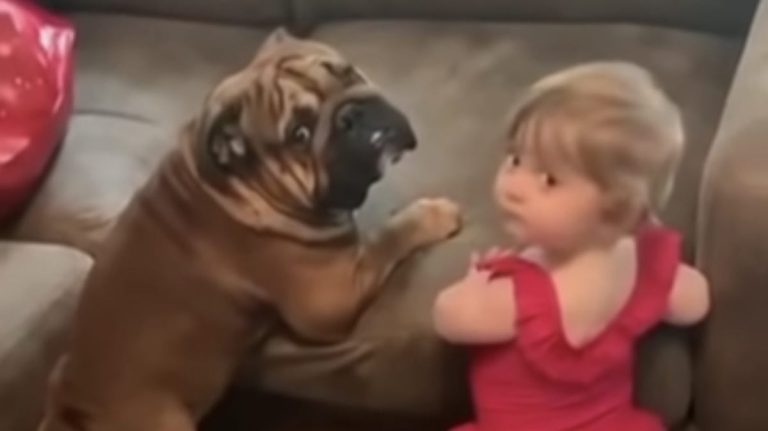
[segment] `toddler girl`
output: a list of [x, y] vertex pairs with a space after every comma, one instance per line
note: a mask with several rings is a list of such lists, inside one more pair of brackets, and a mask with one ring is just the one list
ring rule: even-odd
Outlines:
[[704, 318], [709, 309], [708, 283], [697, 270], [680, 262], [680, 235], [657, 222], [656, 214], [669, 196], [685, 142], [679, 112], [644, 69], [624, 62], [598, 62], [576, 66], [541, 79], [530, 88], [514, 111], [508, 130], [508, 149], [495, 180], [494, 199], [504, 218], [504, 227], [518, 246], [515, 253], [496, 250], [474, 257], [466, 277], [439, 293], [433, 312], [437, 333], [451, 342], [473, 345], [470, 378], [477, 420], [455, 430], [506, 431], [651, 431], [664, 430], [658, 417], [633, 405], [633, 362], [636, 340], [661, 321], [682, 325], [694, 324]]

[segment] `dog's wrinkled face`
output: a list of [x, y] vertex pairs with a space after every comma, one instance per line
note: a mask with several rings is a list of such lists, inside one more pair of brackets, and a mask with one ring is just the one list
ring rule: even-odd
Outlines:
[[297, 39], [278, 29], [267, 40], [247, 67], [224, 80], [209, 95], [202, 114], [193, 125], [193, 155], [200, 176], [217, 192], [246, 204], [255, 196], [284, 215], [297, 218], [311, 218], [318, 215], [355, 209], [363, 203], [372, 184], [380, 179], [387, 164], [398, 160], [403, 152], [415, 148], [416, 138], [406, 117], [379, 94], [361, 72], [330, 47], [316, 42]]

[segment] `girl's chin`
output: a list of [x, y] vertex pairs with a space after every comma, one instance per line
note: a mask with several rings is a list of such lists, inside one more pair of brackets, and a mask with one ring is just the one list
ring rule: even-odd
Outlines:
[[527, 236], [519, 221], [515, 220], [508, 220], [504, 222], [503, 227], [504, 231], [509, 235], [515, 244], [524, 245], [527, 241]]

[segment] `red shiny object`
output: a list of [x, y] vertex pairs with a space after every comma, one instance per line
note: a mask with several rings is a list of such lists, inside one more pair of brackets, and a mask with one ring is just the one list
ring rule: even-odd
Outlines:
[[66, 19], [54, 15], [27, 1], [0, 0], [0, 221], [4, 221], [22, 206], [35, 189], [46, 169], [65, 131], [72, 109], [72, 84], [74, 28]]

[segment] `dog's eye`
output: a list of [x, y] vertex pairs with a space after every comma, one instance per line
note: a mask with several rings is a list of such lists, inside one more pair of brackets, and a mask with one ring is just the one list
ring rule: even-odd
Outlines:
[[293, 143], [300, 144], [307, 144], [311, 139], [311, 132], [309, 128], [305, 125], [298, 125], [294, 126], [290, 134], [290, 138]]
[[350, 64], [343, 63], [343, 64], [331, 62], [326, 60], [321, 62], [321, 66], [330, 74], [338, 78], [344, 79], [348, 79], [356, 74], [355, 68]]

